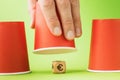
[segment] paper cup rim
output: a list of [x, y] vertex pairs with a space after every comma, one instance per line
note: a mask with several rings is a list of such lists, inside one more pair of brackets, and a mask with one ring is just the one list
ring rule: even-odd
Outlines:
[[116, 19], [112, 18], [114, 19], [109, 18], [111, 19], [107, 18], [109, 19], [93, 19], [93, 21], [103, 21], [114, 20], [120, 20], [120, 18]]
[[[77, 50], [76, 48], [72, 47], [52, 47], [48, 48], [42, 48], [34, 50], [33, 53], [38, 54], [38, 53], [41, 54], [57, 54], [57, 53], [48, 53], [44, 53], [44, 51], [57, 50], [71, 50], [66, 52], [62, 52], [65, 53], [73, 52]], [[62, 53], [58, 53], [59, 54], [63, 54]]]
[[17, 72], [5, 73], [0, 73], [0, 76], [9, 75], [13, 75], [24, 74], [31, 73], [31, 71], [26, 71], [22, 72]]
[[120, 70], [96, 70], [88, 69], [89, 72], [94, 72], [105, 73], [118, 72], [120, 72]]

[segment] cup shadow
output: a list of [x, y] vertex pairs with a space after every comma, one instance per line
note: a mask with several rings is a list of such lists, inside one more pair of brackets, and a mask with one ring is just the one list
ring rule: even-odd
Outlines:
[[69, 73], [84, 73], [89, 71], [86, 70], [69, 70], [65, 73], [71, 74]]
[[[36, 74], [47, 75], [51, 75], [49, 74], [53, 75], [52, 71], [48, 70], [40, 71], [34, 70], [36, 71], [32, 71], [32, 74]], [[67, 70], [65, 74], [71, 74], [76, 73], [74, 74], [79, 73], [87, 73], [89, 71], [85, 70]]]

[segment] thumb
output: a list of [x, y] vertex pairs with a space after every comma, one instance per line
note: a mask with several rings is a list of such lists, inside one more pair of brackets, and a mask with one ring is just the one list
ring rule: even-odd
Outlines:
[[30, 15], [31, 21], [30, 25], [32, 29], [33, 28], [35, 27], [35, 14], [36, 6], [36, 2], [39, 0], [28, 0], [28, 10]]

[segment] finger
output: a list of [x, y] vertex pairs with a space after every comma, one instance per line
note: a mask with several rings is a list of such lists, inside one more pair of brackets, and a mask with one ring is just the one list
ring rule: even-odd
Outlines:
[[47, 23], [48, 27], [52, 34], [57, 35], [55, 36], [59, 36], [63, 33], [62, 32], [59, 20], [56, 13], [55, 3], [54, 0], [39, 0], [38, 3], [39, 3], [44, 16]]
[[81, 22], [80, 17], [80, 9], [79, 0], [70, 0], [71, 4], [72, 12], [73, 19], [75, 32], [76, 37], [80, 37], [82, 34]]
[[71, 40], [73, 40], [75, 36], [75, 34], [73, 22], [71, 10], [70, 1], [68, 0], [56, 0], [57, 8], [58, 8], [58, 12], [60, 16], [60, 19], [63, 27], [64, 33], [65, 38], [66, 36], [66, 39]]
[[35, 26], [35, 10], [34, 10], [30, 12], [30, 20], [31, 18], [30, 24], [31, 28], [33, 28], [34, 30]]
[[28, 8], [30, 15], [31, 21], [31, 25], [30, 23], [31, 28], [34, 28], [35, 26], [35, 14], [36, 2], [39, 0], [28, 0]]

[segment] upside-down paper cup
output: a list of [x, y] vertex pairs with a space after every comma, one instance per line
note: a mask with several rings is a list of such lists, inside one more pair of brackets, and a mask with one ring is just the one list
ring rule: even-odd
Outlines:
[[90, 60], [89, 67], [89, 71], [96, 72], [120, 72], [120, 19], [106, 19], [104, 20], [95, 20], [93, 21], [92, 36], [91, 47]]
[[0, 75], [5, 75], [20, 74], [28, 73], [30, 72], [29, 67], [28, 58], [27, 49], [26, 42], [25, 33], [24, 26], [24, 22], [0, 22]]
[[62, 35], [58, 37], [59, 36], [54, 36], [49, 30], [43, 15], [39, 6], [38, 4], [37, 6], [35, 23], [35, 40], [34, 53], [39, 54], [54, 54], [65, 53], [72, 52], [76, 50], [75, 47], [74, 40], [70, 41], [66, 40], [63, 35]]

